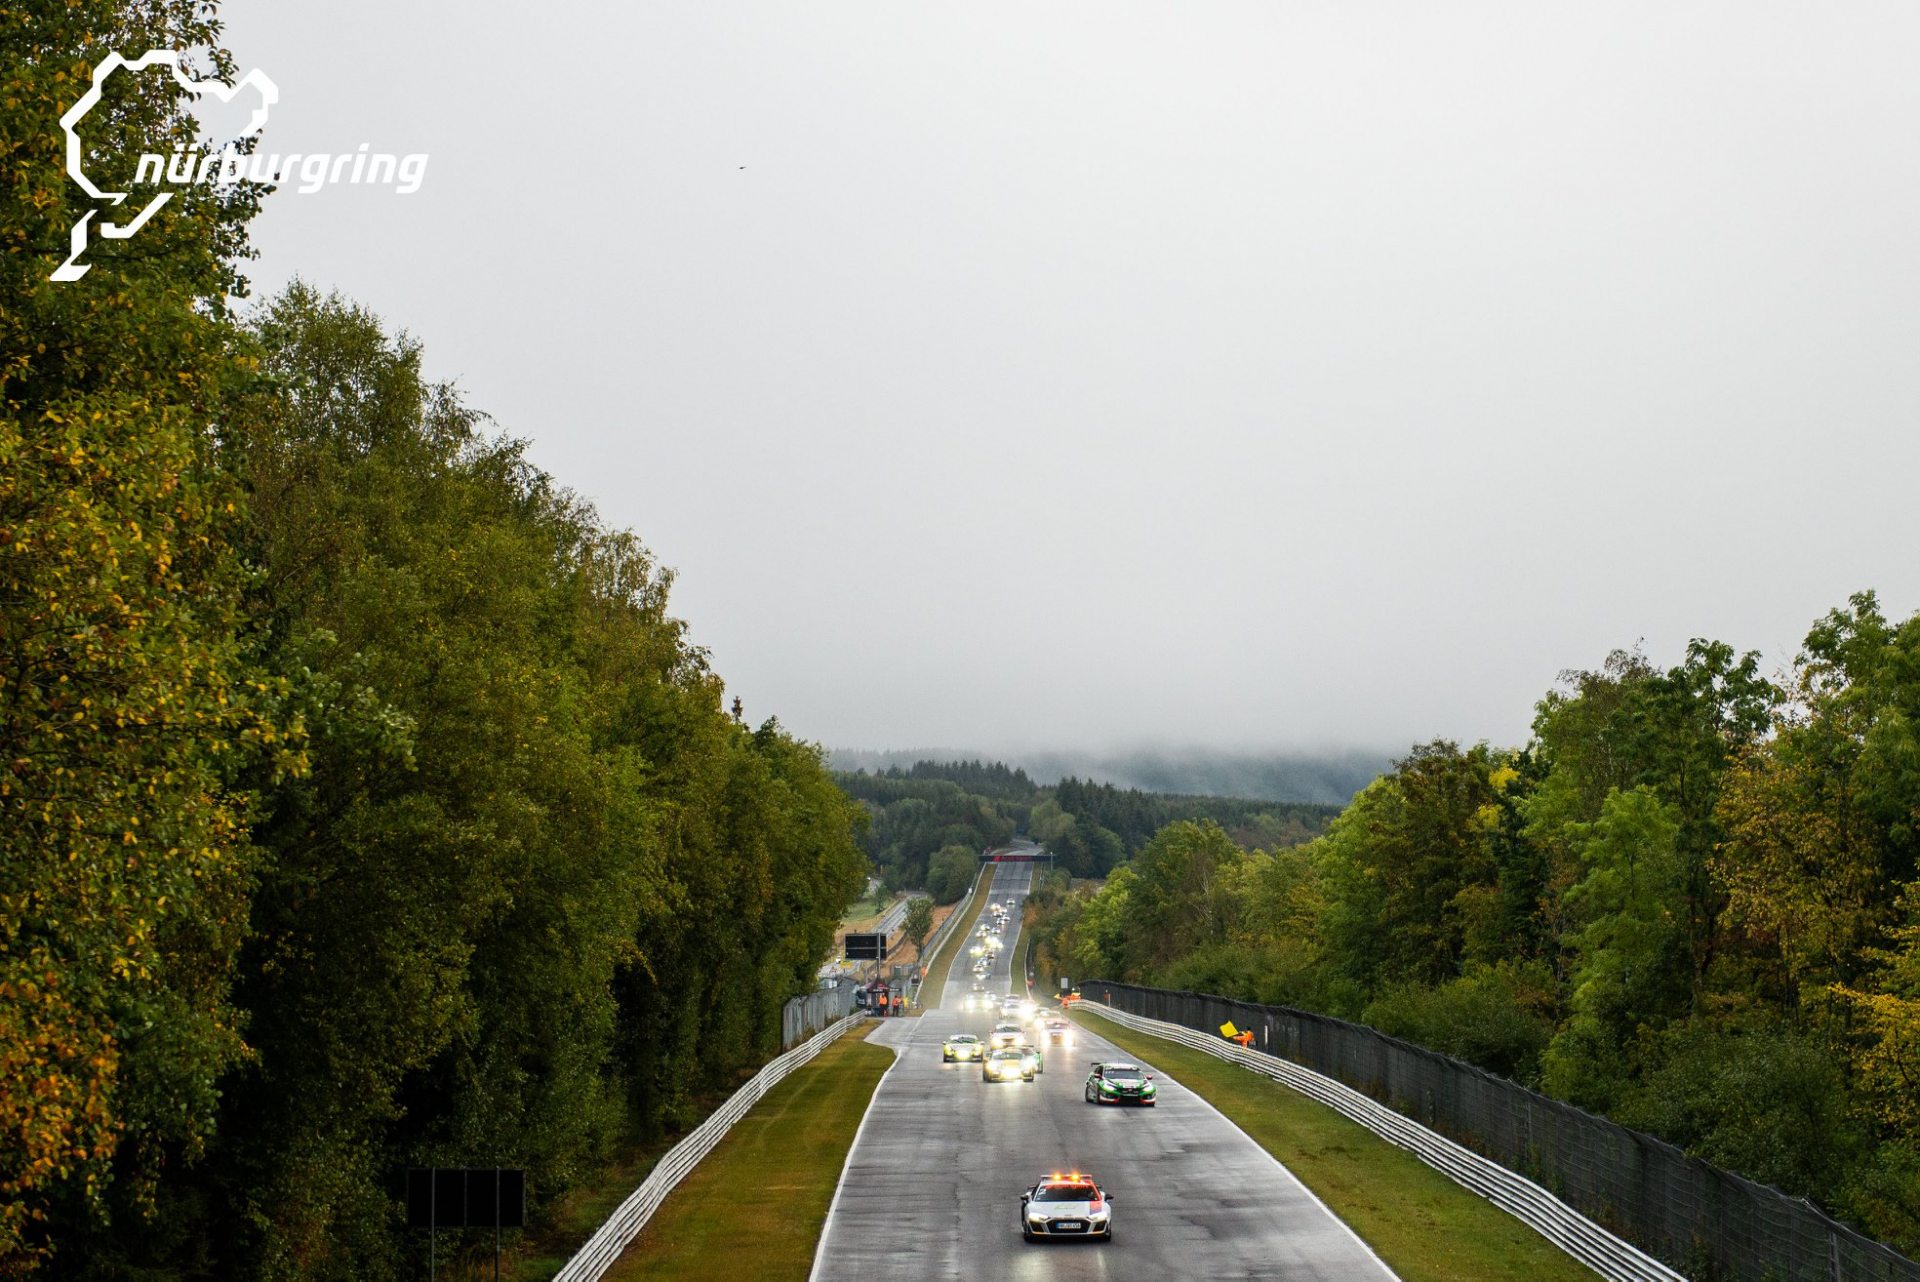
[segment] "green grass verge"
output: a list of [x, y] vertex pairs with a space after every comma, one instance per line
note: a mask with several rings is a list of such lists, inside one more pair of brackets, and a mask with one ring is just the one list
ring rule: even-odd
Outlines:
[[809, 1274], [818, 1239], [849, 1149], [881, 1076], [896, 1059], [893, 1050], [868, 1044], [860, 1030], [843, 1036], [774, 1088], [733, 1127], [714, 1150], [672, 1192], [638, 1238], [605, 1275], [619, 1282], [671, 1278], [681, 1282], [802, 1282]]
[[933, 959], [927, 964], [919, 995], [919, 1006], [923, 1011], [939, 1006], [944, 994], [944, 986], [957, 951], [971, 935], [988, 899], [987, 888], [998, 865], [989, 863], [983, 866], [976, 881], [972, 899], [969, 903], [967, 919], [951, 930]]
[[1330, 1109], [1278, 1083], [1194, 1049], [1125, 1028], [1101, 1017], [1075, 1013], [1074, 1018], [1088, 1029], [1165, 1072], [1201, 1096], [1276, 1157], [1337, 1214], [1406, 1282], [1438, 1282], [1467, 1279], [1483, 1282], [1591, 1282], [1598, 1276], [1519, 1221], [1400, 1149]]
[[859, 900], [848, 907], [840, 921], [841, 929], [859, 927], [871, 923], [879, 916], [895, 901], [896, 897], [882, 892], [876, 896]]

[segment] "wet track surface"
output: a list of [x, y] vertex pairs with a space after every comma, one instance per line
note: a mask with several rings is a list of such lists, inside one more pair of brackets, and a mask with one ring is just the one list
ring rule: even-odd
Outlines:
[[[1153, 1109], [1086, 1104], [1083, 1089], [1090, 1061], [1129, 1057], [1083, 1029], [1074, 1048], [1047, 1047], [1046, 1071], [1033, 1082], [984, 1083], [976, 1064], [941, 1064], [941, 1041], [956, 1031], [987, 1035], [997, 1016], [961, 1011], [972, 981], [963, 948], [947, 982], [944, 1008], [882, 1027], [872, 1040], [900, 1048], [901, 1056], [880, 1084], [845, 1169], [812, 1275], [816, 1282], [940, 1279], [1001, 1280], [1105, 1279], [1144, 1282], [1181, 1278], [1387, 1279], [1394, 1276], [1277, 1162], [1202, 1101], [1154, 1069], [1161, 1103]], [[1024, 1242], [1018, 1228], [1019, 1193], [1043, 1175], [1076, 1169], [1093, 1175], [1114, 1199], [1114, 1241]], [[1024, 992], [1017, 901], [1009, 935], [988, 985], [989, 993]], [[995, 901], [1020, 900], [1029, 884], [1030, 866], [1010, 863], [998, 868], [990, 894]]]

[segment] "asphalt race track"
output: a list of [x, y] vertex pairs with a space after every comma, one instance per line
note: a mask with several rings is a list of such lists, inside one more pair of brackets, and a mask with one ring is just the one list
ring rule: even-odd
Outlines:
[[[956, 1030], [988, 1034], [995, 1016], [960, 1012], [973, 981], [963, 947], [949, 976], [942, 1009], [887, 1024], [872, 1039], [901, 1048], [900, 1057], [880, 1083], [842, 1175], [812, 1274], [814, 1282], [944, 1279], [990, 1282], [1087, 1279], [1157, 1282], [1173, 1279], [1388, 1279], [1395, 1276], [1276, 1161], [1193, 1094], [1153, 1069], [1160, 1102], [1153, 1110], [1087, 1105], [1082, 1093], [1089, 1061], [1128, 1057], [1083, 1029], [1073, 1049], [1048, 1048], [1046, 1070], [1033, 1082], [983, 1083], [977, 1065], [941, 1063], [941, 1041]], [[1114, 1199], [1114, 1241], [1024, 1242], [1018, 1228], [1019, 1193], [1042, 1175], [1071, 1169], [1091, 1173]], [[1024, 945], [1016, 927], [989, 982], [989, 993], [1023, 992]], [[1004, 864], [996, 871], [991, 898], [1018, 900], [1031, 882], [1028, 864]]]

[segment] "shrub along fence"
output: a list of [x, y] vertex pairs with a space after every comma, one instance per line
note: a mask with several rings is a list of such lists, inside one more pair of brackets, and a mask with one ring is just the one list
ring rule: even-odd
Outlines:
[[1700, 1282], [1920, 1282], [1920, 1265], [1846, 1226], [1806, 1202], [1692, 1159], [1677, 1148], [1443, 1055], [1346, 1021], [1287, 1007], [1268, 1007], [1215, 996], [1092, 980], [1078, 986], [1085, 1000], [1214, 1035], [1225, 1022], [1254, 1033], [1254, 1047], [1335, 1079], [1549, 1190], [1579, 1211]]

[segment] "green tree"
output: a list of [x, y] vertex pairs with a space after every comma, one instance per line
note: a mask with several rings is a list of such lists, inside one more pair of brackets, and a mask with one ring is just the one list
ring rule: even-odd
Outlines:
[[901, 933], [913, 944], [917, 956], [932, 929], [932, 916], [933, 900], [922, 895], [913, 899], [902, 922]]
[[[0, 884], [0, 1272], [23, 1272], [76, 1226], [149, 1207], [161, 1169], [198, 1153], [212, 1128], [219, 1075], [247, 1054], [227, 995], [232, 959], [243, 931], [251, 857], [245, 839], [246, 803], [230, 780], [255, 753], [281, 771], [299, 770], [298, 727], [280, 720], [274, 685], [252, 675], [237, 631], [243, 571], [226, 546], [242, 499], [214, 466], [215, 443], [234, 412], [230, 391], [248, 377], [225, 310], [258, 191], [196, 188], [171, 199], [132, 241], [94, 242], [82, 280], [48, 280], [68, 251], [68, 230], [95, 206], [65, 175], [61, 117], [87, 85], [92, 67], [112, 48], [208, 49], [197, 71], [230, 71], [209, 6], [29, 0], [0, 12], [5, 88], [0, 104], [0, 520]], [[116, 77], [85, 122], [88, 170], [103, 188], [126, 190], [138, 155], [192, 137], [184, 94], [164, 75]]]
[[974, 883], [979, 867], [979, 858], [976, 850], [968, 846], [956, 844], [943, 847], [931, 857], [926, 880], [926, 887], [936, 903], [945, 904], [958, 901]]
[[1592, 825], [1568, 824], [1564, 831], [1587, 872], [1565, 898], [1580, 925], [1566, 940], [1576, 956], [1571, 976], [1570, 1017], [1544, 1055], [1544, 1081], [1551, 1091], [1582, 1105], [1604, 1110], [1615, 1103], [1629, 1073], [1625, 1047], [1649, 1029], [1657, 1030], [1686, 992], [1685, 923], [1681, 916], [1686, 867], [1677, 845], [1679, 823], [1673, 812], [1648, 788], [1613, 793], [1602, 803], [1600, 816]]
[[1499, 822], [1499, 796], [1492, 777], [1497, 765], [1495, 755], [1483, 745], [1463, 752], [1449, 742], [1420, 745], [1391, 772], [1362, 793], [1316, 846], [1325, 911], [1321, 924], [1329, 962], [1358, 994], [1371, 993], [1385, 981], [1435, 984], [1458, 975], [1472, 937], [1484, 934], [1497, 900], [1499, 870], [1489, 837]]

